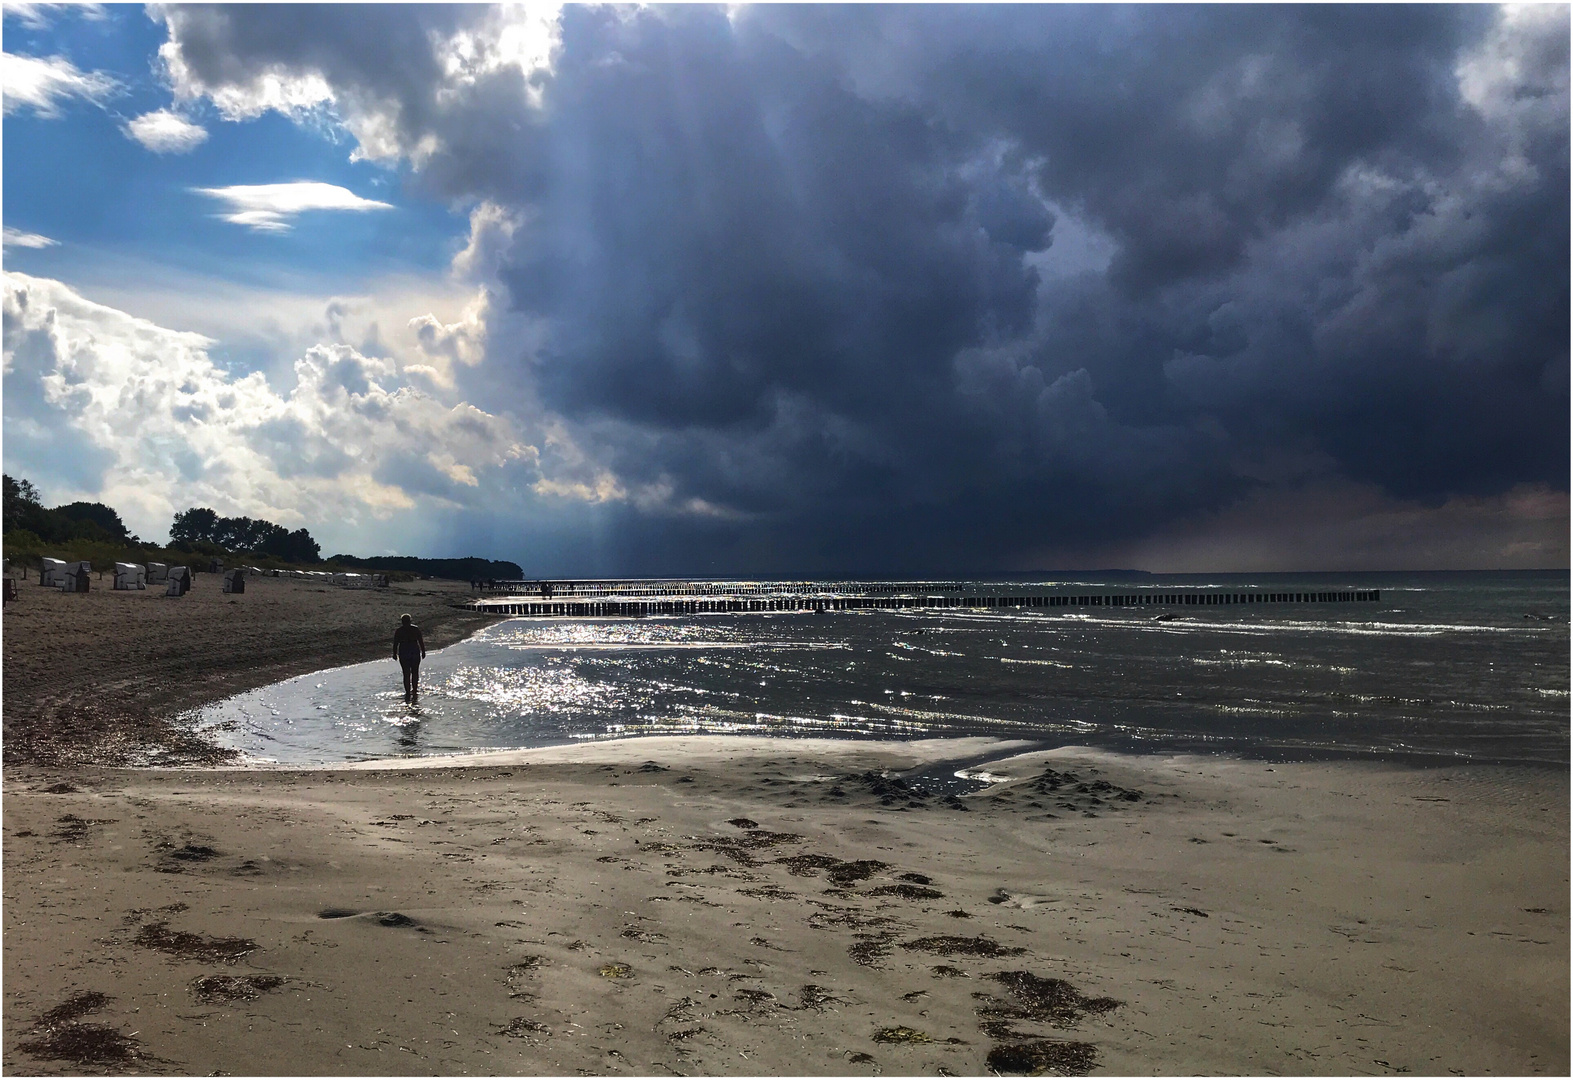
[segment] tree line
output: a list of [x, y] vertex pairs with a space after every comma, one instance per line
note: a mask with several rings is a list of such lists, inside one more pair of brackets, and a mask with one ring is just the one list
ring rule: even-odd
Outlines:
[[[143, 541], [128, 530], [115, 509], [99, 502], [75, 502], [52, 508], [45, 507], [33, 483], [4, 474], [3, 527], [7, 556], [35, 561], [39, 555], [59, 555], [66, 547], [81, 553], [68, 558], [119, 558], [119, 553], [171, 551], [184, 555], [219, 556], [247, 556], [291, 564], [322, 565], [320, 546], [306, 528], [291, 530], [264, 519], [221, 516], [212, 508], [191, 507], [174, 515], [168, 547]], [[523, 572], [516, 563], [477, 558], [433, 559], [399, 556], [363, 558], [338, 553], [327, 560], [327, 565], [460, 580], [523, 578]]]
[[[3, 474], [3, 524], [7, 548], [30, 549], [39, 545], [97, 544], [128, 549], [157, 549], [161, 545], [145, 542], [128, 530], [116, 510], [102, 503], [78, 501], [52, 508], [44, 506], [33, 483]], [[312, 564], [321, 562], [320, 547], [305, 528], [292, 531], [264, 519], [219, 516], [212, 508], [193, 508], [174, 514], [169, 548], [178, 552], [208, 555], [241, 554], [273, 558], [283, 562]]]
[[140, 545], [141, 541], [128, 530], [114, 509], [102, 503], [77, 501], [54, 508], [43, 507], [35, 486], [25, 479], [19, 480], [3, 474], [3, 527], [6, 534], [25, 532], [48, 544], [78, 541], [119, 544], [130, 546]]
[[244, 517], [222, 517], [210, 508], [190, 508], [174, 515], [170, 533], [172, 546], [208, 543], [232, 552], [244, 552], [273, 557], [291, 563], [321, 563], [319, 545], [304, 528], [291, 531], [267, 520]]

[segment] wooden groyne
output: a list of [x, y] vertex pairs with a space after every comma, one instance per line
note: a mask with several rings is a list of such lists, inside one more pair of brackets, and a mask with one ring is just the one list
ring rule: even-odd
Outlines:
[[480, 599], [472, 604], [475, 609], [507, 615], [545, 617], [601, 617], [769, 612], [812, 613], [871, 610], [926, 609], [1045, 609], [1098, 607], [1133, 608], [1252, 605], [1257, 604], [1324, 604], [1381, 602], [1380, 590], [1285, 592], [1253, 589], [1240, 591], [1149, 591], [1122, 593], [1011, 595], [857, 595], [814, 593], [780, 593], [773, 595], [700, 595], [563, 597], [545, 596], [510, 596]]

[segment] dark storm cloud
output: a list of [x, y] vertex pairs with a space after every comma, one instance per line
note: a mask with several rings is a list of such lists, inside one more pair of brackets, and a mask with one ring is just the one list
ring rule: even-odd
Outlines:
[[[470, 10], [268, 8], [271, 37], [254, 41], [249, 26], [265, 16], [235, 8], [168, 15], [183, 48], [215, 84], [268, 64], [321, 73], [349, 98], [378, 102], [406, 148], [436, 137], [415, 183], [447, 199], [491, 198], [523, 215], [501, 269], [514, 310], [545, 327], [545, 346], [524, 356], [493, 340], [489, 363], [462, 376], [491, 402], [527, 397], [566, 421], [579, 445], [628, 487], [667, 492], [660, 506], [629, 503], [600, 515], [605, 566], [625, 570], [936, 570], [990, 567], [1056, 545], [1094, 550], [1233, 503], [1251, 490], [1321, 478], [1372, 483], [1390, 496], [1430, 504], [1537, 483], [1565, 492], [1568, 473], [1568, 34], [1565, 8], [1506, 18], [1485, 7], [869, 7], [566, 9], [551, 75], [529, 82], [511, 70], [443, 91], [421, 36], [481, 19]], [[386, 29], [389, 59], [367, 45]]]

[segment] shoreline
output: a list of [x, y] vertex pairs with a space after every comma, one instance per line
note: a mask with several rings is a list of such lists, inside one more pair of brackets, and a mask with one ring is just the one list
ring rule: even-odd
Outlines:
[[[592, 754], [592, 749], [678, 743], [709, 739], [758, 747], [841, 748], [898, 753], [900, 748], [923, 744], [946, 746], [971, 744], [1018, 745], [1033, 753], [1063, 750], [1106, 755], [1136, 763], [1181, 759], [1259, 765], [1370, 768], [1424, 774], [1445, 771], [1518, 772], [1555, 777], [1570, 773], [1570, 764], [1535, 760], [1493, 760], [1449, 759], [1422, 753], [1401, 756], [1333, 750], [1302, 756], [1273, 752], [1244, 753], [1233, 750], [1206, 752], [1170, 747], [1140, 750], [1067, 742], [1051, 746], [1049, 739], [1013, 739], [983, 735], [948, 735], [909, 739], [883, 738], [834, 738], [788, 735], [766, 736], [722, 733], [699, 733], [677, 735], [595, 736], [572, 742], [530, 747], [503, 747], [397, 757], [378, 757], [307, 763], [278, 762], [249, 756], [238, 751], [236, 760], [169, 765], [131, 766], [145, 770], [196, 771], [202, 770], [313, 773], [504, 767], [546, 762], [559, 751], [562, 762], [595, 759], [610, 761], [636, 754], [632, 748], [604, 755]], [[935, 751], [909, 767], [941, 763], [952, 757]]]
[[267, 577], [247, 578], [247, 593], [223, 595], [219, 578], [203, 573], [186, 596], [171, 599], [158, 590], [116, 591], [95, 585], [87, 595], [23, 586], [18, 600], [4, 605], [4, 765], [67, 766], [217, 763], [229, 754], [194, 734], [188, 715], [232, 695], [326, 668], [354, 664], [391, 655], [391, 631], [404, 611], [415, 615], [432, 650], [451, 645], [500, 619], [463, 606], [471, 594], [465, 583], [435, 580], [396, 583], [386, 589], [347, 590], [312, 581]]

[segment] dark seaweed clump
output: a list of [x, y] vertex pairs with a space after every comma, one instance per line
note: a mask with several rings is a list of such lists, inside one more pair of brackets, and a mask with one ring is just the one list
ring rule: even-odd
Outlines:
[[826, 1006], [833, 1003], [846, 1004], [845, 1000], [835, 996], [826, 988], [815, 984], [804, 984], [799, 991], [799, 1009], [823, 1012]]
[[40, 1028], [72, 1022], [90, 1013], [98, 1011], [107, 1005], [111, 999], [109, 995], [95, 991], [86, 991], [74, 995], [66, 1001], [41, 1015], [36, 1023]]
[[180, 958], [211, 962], [233, 963], [259, 948], [255, 941], [242, 938], [218, 938], [168, 929], [167, 924], [160, 922], [143, 926], [133, 940], [133, 945], [158, 950]]
[[101, 1009], [112, 999], [108, 995], [94, 991], [81, 992], [41, 1015], [34, 1025], [32, 1038], [18, 1044], [18, 1049], [34, 1057], [49, 1060], [61, 1060], [88, 1066], [124, 1066], [144, 1057], [135, 1039], [119, 1031], [100, 1024], [79, 1022], [81, 1017]]
[[811, 876], [818, 870], [826, 870], [826, 877], [834, 885], [845, 888], [886, 869], [888, 864], [875, 860], [843, 861], [834, 857], [818, 854], [807, 854], [775, 860], [778, 864], [785, 865], [790, 872], [797, 876]]
[[946, 956], [961, 955], [984, 957], [998, 957], [1020, 955], [1026, 951], [1022, 948], [1002, 945], [990, 938], [981, 936], [971, 938], [948, 935], [938, 935], [901, 943], [902, 948], [911, 951], [924, 951]]
[[891, 895], [913, 900], [932, 899], [942, 898], [944, 894], [936, 889], [922, 887], [903, 883], [903, 884], [881, 886], [868, 891], [869, 896], [884, 896]]
[[258, 999], [262, 994], [282, 986], [286, 980], [282, 976], [264, 974], [243, 976], [212, 975], [199, 977], [191, 982], [190, 990], [198, 1000], [207, 1003], [215, 1003]]
[[977, 1011], [983, 1033], [995, 1039], [1012, 1039], [1025, 1037], [1012, 1028], [1012, 1021], [1028, 1020], [1048, 1023], [1058, 1027], [1072, 1027], [1085, 1016], [1105, 1013], [1121, 1006], [1122, 1002], [1111, 998], [1088, 998], [1065, 980], [1039, 977], [1024, 971], [1006, 971], [988, 976], [1003, 986], [1011, 996], [1010, 1000], [979, 994], [980, 1002]]
[[985, 1067], [995, 1074], [1038, 1075], [1049, 1073], [1060, 1075], [1087, 1075], [1096, 1062], [1096, 1048], [1088, 1043], [1054, 1040], [1041, 1040], [1028, 1043], [997, 1046], [991, 1049], [986, 1058]]
[[73, 1023], [41, 1032], [38, 1036], [20, 1044], [19, 1049], [35, 1057], [52, 1060], [63, 1060], [83, 1065], [126, 1065], [142, 1057], [138, 1044], [134, 1039], [116, 1030], [103, 1025], [88, 1023]]
[[860, 939], [848, 949], [849, 956], [854, 962], [864, 966], [871, 966], [891, 952], [889, 935], [860, 935]]
[[758, 865], [751, 853], [757, 850], [787, 844], [803, 843], [804, 837], [794, 834], [772, 832], [756, 828], [746, 830], [735, 836], [702, 839], [690, 846], [692, 850], [717, 852], [744, 866], [750, 867]]

